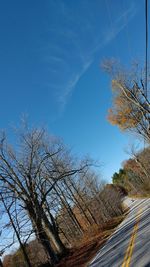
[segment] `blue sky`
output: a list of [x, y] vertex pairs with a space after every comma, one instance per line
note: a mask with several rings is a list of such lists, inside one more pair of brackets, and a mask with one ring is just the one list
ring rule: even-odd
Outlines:
[[100, 69], [100, 63], [104, 58], [115, 57], [128, 66], [134, 59], [143, 60], [145, 44], [144, 0], [113, 0], [75, 0], [57, 0], [31, 1], [10, 0], [1, 2], [0, 15], [0, 90], [1, 95], [0, 114], [1, 118], [0, 128], [10, 131], [11, 125], [18, 125], [22, 115], [27, 114], [31, 124], [46, 126], [51, 133], [61, 137], [72, 149], [74, 153], [80, 156], [88, 154], [102, 163], [101, 172], [109, 182], [113, 173], [118, 170], [122, 161], [129, 156], [123, 151], [134, 139], [120, 132], [117, 128], [110, 125], [106, 119], [108, 109], [111, 105], [111, 94], [109, 77]]

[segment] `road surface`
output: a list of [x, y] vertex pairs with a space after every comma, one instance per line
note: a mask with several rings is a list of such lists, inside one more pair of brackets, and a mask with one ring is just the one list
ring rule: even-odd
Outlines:
[[113, 235], [109, 239], [90, 264], [89, 267], [150, 267], [150, 199], [137, 199], [133, 200], [129, 198], [125, 198], [125, 203], [130, 207], [130, 211], [125, 219], [119, 226]]

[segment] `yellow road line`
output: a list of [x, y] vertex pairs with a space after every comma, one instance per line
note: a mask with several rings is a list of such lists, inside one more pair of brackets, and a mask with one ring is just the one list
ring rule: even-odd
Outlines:
[[142, 210], [143, 209], [140, 209], [137, 214], [136, 217], [136, 222], [134, 226], [132, 234], [130, 240], [128, 247], [126, 251], [126, 252], [122, 266], [123, 267], [129, 267], [131, 260], [132, 255], [134, 246], [137, 233], [138, 229], [138, 225], [139, 223], [140, 217]]

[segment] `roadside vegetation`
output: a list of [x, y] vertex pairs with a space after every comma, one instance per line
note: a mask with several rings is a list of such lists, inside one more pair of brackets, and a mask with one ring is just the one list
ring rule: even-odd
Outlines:
[[141, 141], [145, 143], [144, 148], [137, 152], [133, 147], [130, 148], [130, 152], [131, 156], [129, 160], [125, 161], [121, 169], [113, 175], [112, 179], [114, 184], [117, 184], [123, 186], [131, 196], [150, 196], [150, 90], [149, 85], [150, 81], [148, 77], [149, 77], [149, 71], [137, 63], [133, 64], [131, 69], [127, 70], [116, 61], [114, 60], [105, 60], [102, 65], [103, 68], [111, 77], [113, 100], [112, 107], [109, 111], [108, 115], [108, 119], [112, 125], [117, 125], [122, 131], [126, 131], [134, 134]]
[[[105, 61], [102, 66], [111, 76], [112, 80], [113, 98], [113, 106], [109, 112], [108, 119], [113, 125], [117, 125], [121, 130], [132, 132], [145, 142], [145, 148], [138, 152], [132, 151], [131, 158], [123, 163], [122, 168], [112, 176], [113, 184], [107, 185], [96, 171], [96, 163], [92, 160], [86, 157], [82, 159], [77, 159], [60, 139], [49, 135], [45, 129], [30, 129], [26, 126], [21, 130], [16, 132], [16, 143], [13, 147], [10, 145], [5, 133], [1, 133], [0, 144], [0, 206], [1, 220], [0, 239], [1, 237], [0, 248], [1, 256], [4, 255], [3, 260], [0, 264], [4, 267], [38, 267], [54, 266], [61, 267], [66, 266], [79, 267], [85, 267], [115, 228], [124, 218], [124, 211], [122, 205], [122, 199], [126, 194], [140, 196], [145, 196], [150, 195], [150, 108], [148, 87], [149, 83], [145, 83], [145, 73], [136, 65], [131, 71], [127, 72], [114, 61]], [[6, 255], [8, 249], [13, 252]], [[9, 238], [5, 239], [6, 234]]]
[[122, 169], [115, 173], [112, 178], [114, 184], [120, 185], [124, 187], [130, 195], [141, 196], [149, 196], [150, 192], [150, 99], [149, 78], [149, 74], [148, 70], [144, 67], [137, 63], [132, 64], [131, 70], [128, 70], [119, 63], [114, 59], [102, 61], [102, 67], [106, 73], [108, 73], [111, 78], [111, 82], [112, 92], [113, 97], [112, 106], [108, 113], [108, 119], [111, 124], [118, 126], [121, 131], [132, 133], [141, 141], [145, 143], [145, 147], [140, 151], [136, 151], [132, 146], [130, 149], [131, 158], [123, 163]]
[[136, 153], [132, 153], [132, 157], [126, 161], [124, 161], [122, 165], [122, 170], [121, 168], [117, 174], [117, 172], [113, 175], [112, 179], [114, 184], [117, 184], [124, 187], [127, 191], [130, 196], [150, 196], [150, 147], [147, 147], [142, 150]]
[[[49, 266], [53, 266], [60, 262], [65, 255], [70, 255], [71, 251], [85, 243], [89, 244], [94, 237], [98, 235], [102, 235], [103, 231], [113, 219], [123, 214], [121, 203], [121, 199], [125, 192], [120, 186], [108, 185], [104, 183], [96, 172], [95, 162], [87, 157], [79, 160], [71, 154], [70, 150], [58, 138], [51, 136], [43, 129], [31, 129], [26, 127], [16, 132], [16, 144], [13, 148], [9, 143], [6, 134], [2, 133], [0, 144], [0, 211], [2, 216], [1, 225], [1, 255], [6, 251], [19, 245], [19, 249], [13, 253], [4, 257], [2, 266], [7, 267], [41, 266], [46, 263]], [[2, 242], [7, 234], [9, 238]]]

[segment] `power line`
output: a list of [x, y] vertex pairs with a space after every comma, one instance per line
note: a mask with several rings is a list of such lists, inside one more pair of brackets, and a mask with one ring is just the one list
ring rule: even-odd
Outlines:
[[146, 34], [145, 45], [146, 46], [145, 49], [146, 47], [145, 52], [145, 94], [147, 98], [147, 84], [148, 68], [148, 0], [145, 0], [145, 24], [146, 28], [144, 29], [146, 29], [145, 34]]
[[[148, 78], [147, 80], [148, 76], [148, 0], [145, 0], [145, 95], [147, 99], [147, 88]], [[145, 138], [144, 139], [144, 150], [146, 146]]]

